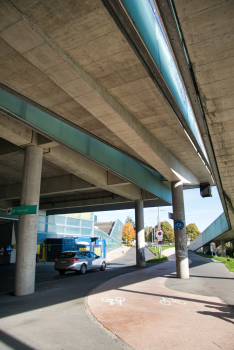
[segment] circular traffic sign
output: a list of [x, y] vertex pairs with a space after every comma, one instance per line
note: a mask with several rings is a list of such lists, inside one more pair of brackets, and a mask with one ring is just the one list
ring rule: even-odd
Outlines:
[[162, 232], [160, 231], [158, 231], [158, 236], [161, 236], [162, 234]]
[[175, 229], [178, 230], [182, 230], [184, 227], [184, 223], [182, 221], [178, 220], [177, 220], [174, 225]]

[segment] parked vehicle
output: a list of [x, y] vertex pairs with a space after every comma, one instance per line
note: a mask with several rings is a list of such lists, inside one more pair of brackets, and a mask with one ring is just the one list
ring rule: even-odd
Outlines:
[[89, 251], [95, 253], [95, 254], [104, 258], [106, 257], [106, 251], [107, 247], [106, 240], [102, 238], [98, 237], [88, 236], [81, 236], [77, 237], [72, 237], [50, 238], [46, 238], [45, 242], [45, 255], [47, 261], [54, 261], [54, 259], [58, 257], [60, 253], [64, 252], [73, 251]]
[[61, 274], [63, 274], [67, 271], [71, 271], [80, 272], [81, 274], [85, 274], [87, 270], [98, 269], [102, 270], [103, 272], [106, 268], [106, 258], [101, 257], [92, 252], [86, 251], [67, 251], [60, 253], [59, 257], [55, 259], [55, 264], [54, 268]]

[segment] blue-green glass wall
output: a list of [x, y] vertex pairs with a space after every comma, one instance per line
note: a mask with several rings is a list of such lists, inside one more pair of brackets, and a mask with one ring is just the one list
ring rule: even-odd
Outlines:
[[106, 239], [107, 247], [107, 251], [117, 248], [121, 246], [122, 236], [123, 223], [117, 219], [109, 235], [98, 229], [94, 228], [94, 221], [95, 217], [93, 213], [77, 213], [79, 214], [63, 215], [39, 216], [38, 221], [38, 228], [37, 243], [39, 244], [43, 243], [46, 238], [55, 238], [85, 236], [89, 236], [101, 237]]

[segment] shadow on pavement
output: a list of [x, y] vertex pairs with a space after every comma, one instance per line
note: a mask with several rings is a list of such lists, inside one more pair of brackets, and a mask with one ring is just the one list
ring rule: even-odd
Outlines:
[[1, 342], [8, 346], [12, 349], [17, 350], [34, 350], [34, 348], [30, 347], [22, 342], [13, 337], [2, 331], [0, 331], [0, 336]]
[[[125, 258], [121, 257], [118, 263], [113, 263], [113, 265], [125, 266], [106, 270], [105, 272], [98, 271], [89, 271], [84, 275], [80, 275], [73, 272], [69, 272], [64, 275], [54, 275], [49, 277], [44, 276], [45, 279], [50, 278], [50, 280], [45, 280], [44, 282], [35, 284], [35, 293], [27, 296], [14, 296], [12, 291], [0, 295], [0, 318], [8, 317], [12, 315], [16, 315], [22, 313], [43, 308], [73, 300], [80, 300], [83, 304], [83, 299], [88, 296], [90, 292], [105, 282], [119, 276], [132, 272], [145, 269], [158, 264], [149, 264], [144, 268], [140, 268], [135, 265], [126, 266], [126, 255]], [[132, 256], [135, 256], [135, 249], [133, 248], [129, 250], [129, 261], [132, 261]], [[110, 262], [107, 266], [111, 266]], [[151, 258], [150, 253], [148, 258]]]
[[222, 305], [218, 307], [207, 305], [206, 306], [207, 308], [211, 308], [220, 311], [218, 312], [214, 312], [208, 311], [206, 312], [198, 311], [199, 314], [215, 317], [216, 317], [232, 324], [234, 324], [234, 321], [230, 320], [230, 318], [234, 319], [233, 318], [231, 315], [231, 309], [230, 312], [227, 312], [227, 307], [226, 305]]
[[223, 280], [221, 279], [228, 280], [233, 280], [233, 277], [229, 277], [231, 278], [228, 277], [212, 276], [198, 275], [194, 275], [190, 274], [190, 277], [199, 278], [215, 279], [219, 279]]

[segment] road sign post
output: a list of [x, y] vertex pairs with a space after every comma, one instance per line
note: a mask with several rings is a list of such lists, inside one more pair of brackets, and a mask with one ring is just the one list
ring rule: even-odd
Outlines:
[[159, 248], [159, 255], [161, 259], [162, 257], [162, 245], [163, 235], [163, 231], [161, 230], [159, 231], [157, 231], [157, 236]]

